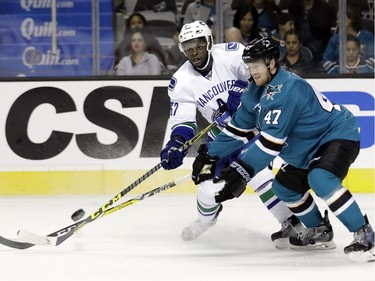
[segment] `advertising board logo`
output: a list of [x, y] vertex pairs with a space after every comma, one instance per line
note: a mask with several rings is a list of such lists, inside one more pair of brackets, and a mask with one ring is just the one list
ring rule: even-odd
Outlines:
[[[51, 21], [47, 22], [45, 22], [41, 25], [37, 25], [34, 20], [33, 18], [27, 18], [22, 21], [22, 23], [20, 27], [22, 36], [28, 40], [32, 40], [32, 38], [48, 37], [52, 37], [53, 33], [53, 24]], [[72, 37], [76, 36], [76, 30], [72, 29], [63, 29], [62, 31], [61, 27], [59, 30], [56, 30], [56, 36], [59, 37]]]
[[[52, 0], [20, 0], [20, 6], [25, 10], [30, 12], [32, 8], [33, 9], [50, 9], [52, 6]], [[57, 8], [73, 8], [74, 6], [74, 1], [55, 1], [57, 2], [56, 5]]]
[[32, 69], [33, 68], [37, 65], [59, 65], [60, 63], [60, 50], [58, 49], [56, 54], [52, 54], [51, 50], [49, 50], [45, 53], [42, 53], [34, 47], [30, 46], [25, 49], [23, 56], [23, 64]]
[[352, 112], [356, 117], [359, 124], [360, 130], [360, 134], [361, 148], [368, 148], [374, 145], [375, 108], [375, 98], [370, 94], [365, 92], [359, 91], [328, 91], [322, 93], [329, 98], [332, 102], [341, 104], [348, 107], [355, 105], [354, 106], [358, 107], [359, 112]]
[[[26, 160], [44, 160], [53, 158], [63, 153], [70, 143], [75, 142], [75, 146], [80, 150], [82, 154], [92, 159], [117, 159], [127, 156], [141, 141], [142, 145], [139, 157], [159, 157], [159, 153], [163, 147], [169, 115], [169, 98], [167, 94], [167, 87], [154, 87], [152, 95], [150, 107], [144, 110], [148, 111], [147, 123], [143, 132], [139, 135], [139, 120], [125, 114], [116, 112], [105, 106], [107, 100], [118, 100], [125, 111], [134, 108], [144, 108], [141, 96], [132, 89], [122, 86], [106, 86], [94, 89], [86, 95], [82, 108], [77, 108], [74, 93], [69, 93], [59, 88], [51, 87], [43, 87], [31, 88], [19, 96], [12, 105], [7, 116], [5, 132], [7, 142], [13, 153]], [[95, 129], [83, 133], [70, 129], [58, 130], [53, 123], [48, 124], [49, 121], [34, 115], [33, 127], [46, 128], [48, 137], [40, 142], [34, 142], [30, 134], [30, 119], [36, 108], [44, 104], [52, 105], [56, 110], [56, 119], [60, 114], [72, 112], [84, 111], [83, 118], [98, 127], [103, 128], [116, 134], [116, 140], [108, 143], [101, 141]], [[351, 109], [358, 121], [360, 127], [361, 149], [365, 149], [374, 146], [374, 128], [375, 112], [374, 97], [367, 92], [351, 91], [342, 91], [340, 92], [323, 92], [332, 102], [341, 104]]]

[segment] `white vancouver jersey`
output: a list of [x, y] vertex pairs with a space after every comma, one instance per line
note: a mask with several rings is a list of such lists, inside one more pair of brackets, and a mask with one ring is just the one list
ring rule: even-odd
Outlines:
[[246, 81], [250, 76], [245, 64], [242, 62], [243, 45], [238, 43], [214, 44], [211, 54], [213, 61], [212, 71], [206, 76], [204, 76], [194, 69], [190, 62], [186, 61], [175, 73], [171, 79], [168, 89], [168, 94], [171, 101], [170, 125], [173, 129], [177, 124], [196, 122], [196, 109], [198, 109], [206, 120], [211, 123], [216, 119], [218, 108], [227, 102], [229, 86], [238, 79]]

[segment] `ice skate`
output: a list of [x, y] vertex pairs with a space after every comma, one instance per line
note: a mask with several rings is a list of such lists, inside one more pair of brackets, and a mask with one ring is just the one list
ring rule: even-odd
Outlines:
[[328, 218], [328, 212], [326, 209], [325, 214], [322, 222], [316, 227], [310, 228], [306, 228], [302, 231], [297, 234], [297, 236], [292, 236], [289, 238], [290, 248], [297, 250], [325, 250], [332, 249], [336, 248], [336, 244], [333, 240], [334, 235], [333, 230]]
[[210, 221], [206, 223], [202, 222], [199, 218], [190, 224], [182, 230], [181, 236], [184, 241], [191, 241], [196, 239], [197, 238], [211, 227], [215, 225], [217, 221], [217, 218], [223, 207], [220, 203], [220, 206], [213, 219]]
[[276, 232], [271, 235], [271, 239], [277, 249], [283, 249], [288, 248], [289, 244], [289, 237], [293, 236], [296, 237], [298, 231], [302, 231], [303, 226], [295, 215], [293, 215], [290, 217], [282, 222], [280, 230]]
[[366, 215], [364, 217], [366, 222], [364, 226], [360, 228], [357, 232], [354, 233], [354, 239], [351, 244], [344, 248], [344, 254], [348, 255], [349, 259], [356, 262], [360, 262], [375, 261], [374, 239], [374, 232], [370, 224]]

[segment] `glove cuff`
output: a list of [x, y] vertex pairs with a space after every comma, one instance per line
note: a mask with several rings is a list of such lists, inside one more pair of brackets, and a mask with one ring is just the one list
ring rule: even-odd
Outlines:
[[242, 160], [238, 160], [238, 162], [234, 161], [230, 164], [230, 168], [231, 167], [239, 173], [247, 183], [252, 179], [254, 173], [252, 168], [243, 161]]
[[170, 136], [170, 139], [179, 138], [183, 139], [183, 142], [187, 141], [194, 137], [195, 133], [195, 129], [192, 127], [188, 125], [183, 125], [181, 124], [174, 128], [173, 129]]
[[186, 141], [182, 136], [178, 135], [174, 135], [171, 137], [171, 141], [176, 143], [180, 145], [181, 147], [185, 142]]

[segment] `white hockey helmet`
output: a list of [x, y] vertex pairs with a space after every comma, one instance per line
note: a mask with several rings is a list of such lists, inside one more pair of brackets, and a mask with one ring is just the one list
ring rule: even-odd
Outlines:
[[202, 37], [204, 37], [207, 43], [207, 49], [208, 53], [212, 49], [213, 39], [211, 31], [207, 24], [200, 20], [197, 20], [197, 21], [190, 23], [185, 24], [181, 29], [179, 36], [179, 48], [181, 52], [185, 52], [184, 51], [182, 47], [182, 43], [183, 43], [190, 40]]

